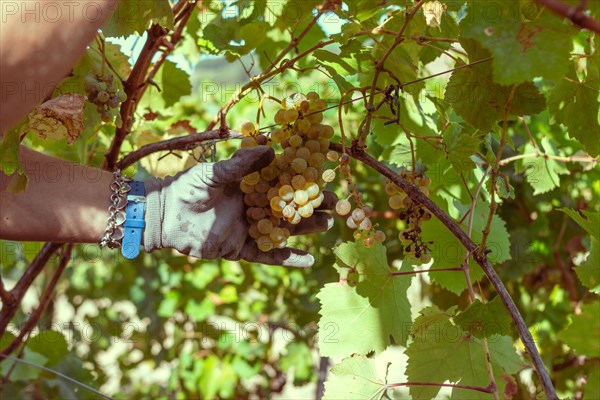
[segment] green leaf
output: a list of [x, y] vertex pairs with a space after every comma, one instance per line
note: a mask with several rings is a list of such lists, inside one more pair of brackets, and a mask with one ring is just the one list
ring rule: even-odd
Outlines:
[[600, 301], [596, 300], [593, 303], [582, 305], [580, 314], [572, 316], [572, 323], [565, 329], [558, 334], [559, 338], [575, 351], [579, 355], [584, 355], [590, 357], [600, 357], [600, 320], [598, 316], [600, 315]]
[[584, 210], [578, 211], [570, 209], [563, 208], [558, 211], [564, 212], [589, 234], [592, 238], [600, 239], [600, 212], [592, 212]]
[[[512, 87], [499, 85], [493, 81], [489, 61], [454, 71], [446, 87], [445, 96], [445, 101], [454, 107], [457, 114], [474, 127], [480, 129], [485, 132], [489, 131], [493, 124], [504, 119], [507, 104], [512, 92]], [[532, 83], [526, 82], [515, 87], [509, 115], [532, 115], [542, 112], [546, 105], [545, 98]], [[471, 63], [489, 58], [491, 54], [476, 42], [470, 39], [461, 39], [460, 43], [467, 52]], [[458, 62], [457, 67], [464, 64]]]
[[443, 136], [443, 140], [450, 164], [458, 171], [464, 173], [471, 171], [475, 165], [471, 158], [471, 156], [477, 152], [483, 140], [482, 136], [475, 131], [466, 128], [455, 123], [451, 130], [449, 128]]
[[382, 10], [382, 3], [373, 2], [372, 0], [350, 0], [346, 2], [348, 6], [348, 12], [350, 16], [361, 22], [367, 20], [372, 17], [378, 13]]
[[512, 331], [512, 320], [501, 301], [498, 295], [491, 301], [484, 303], [477, 299], [462, 312], [454, 318], [454, 322], [463, 330], [478, 338], [488, 338], [494, 335], [509, 335]]
[[[508, 374], [515, 374], [528, 367], [528, 366], [517, 353], [512, 338], [508, 336], [493, 335], [488, 340], [488, 347], [491, 358], [496, 363]], [[495, 370], [496, 375], [499, 371]]]
[[[452, 233], [437, 219], [432, 219], [423, 230], [422, 236], [424, 241], [432, 241], [433, 245], [430, 245], [433, 262], [431, 269], [456, 267], [462, 264], [466, 255], [464, 247]], [[510, 236], [507, 231], [503, 220], [497, 214], [493, 216], [486, 247], [493, 251], [487, 256], [491, 263], [496, 264], [501, 263], [510, 259]], [[460, 294], [467, 288], [465, 278], [462, 273], [450, 272], [439, 272], [431, 274], [433, 281], [456, 294]], [[475, 243], [480, 243], [482, 238], [482, 232], [486, 224], [489, 211], [489, 205], [483, 201], [478, 201], [474, 210], [471, 237]], [[481, 279], [484, 275], [480, 267], [471, 261], [470, 266], [470, 276], [473, 283]], [[470, 207], [455, 201], [454, 206], [459, 212], [457, 220], [461, 220]], [[465, 217], [460, 225], [463, 230], [467, 231], [469, 217]]]
[[135, 33], [142, 34], [150, 25], [150, 23], [156, 23], [168, 29], [173, 29], [173, 14], [168, 0], [121, 0], [112, 15], [102, 29], [103, 33], [107, 36], [127, 36]]
[[590, 69], [588, 76], [584, 81], [580, 80], [572, 68], [566, 77], [558, 82], [549, 93], [548, 106], [551, 116], [559, 123], [565, 126], [570, 136], [579, 141], [590, 155], [595, 156], [600, 155], [600, 125], [598, 121], [599, 109], [598, 95], [600, 84], [600, 78], [596, 70]]
[[319, 327], [319, 347], [322, 355], [341, 357], [356, 353], [365, 354], [372, 351], [379, 353], [392, 343], [392, 338], [397, 343], [405, 344], [407, 339], [407, 327], [411, 325], [410, 305], [405, 293], [410, 285], [410, 278], [390, 275], [393, 271], [387, 263], [385, 247], [379, 243], [369, 249], [358, 243], [344, 243], [335, 250], [339, 260], [337, 265], [342, 272], [349, 271], [353, 274], [358, 274], [358, 283], [354, 284], [350, 279], [344, 279], [340, 282], [326, 284], [317, 296], [321, 303]]
[[331, 375], [325, 383], [325, 387], [324, 400], [350, 399], [357, 400], [369, 400], [379, 398], [379, 394], [386, 383], [386, 379], [378, 374], [376, 367], [376, 360], [362, 355], [356, 355], [358, 356], [348, 357], [331, 369]]
[[589, 255], [585, 261], [575, 268], [575, 271], [583, 285], [590, 289], [594, 293], [600, 293], [600, 212], [591, 212], [583, 210], [579, 212], [569, 209], [559, 209], [563, 212], [567, 214], [591, 236]]
[[173, 63], [167, 60], [161, 68], [161, 84], [162, 96], [167, 107], [175, 104], [183, 96], [191, 94], [191, 85], [188, 74], [180, 69]]
[[28, 184], [28, 177], [24, 173], [20, 173], [13, 174], [10, 178], [9, 185], [8, 183], [7, 191], [14, 194], [18, 194], [26, 191]]
[[583, 399], [600, 399], [600, 367], [596, 366], [588, 373], [586, 379], [586, 383], [583, 389]]
[[22, 172], [23, 170], [19, 160], [20, 130], [19, 128], [14, 128], [4, 133], [3, 137], [0, 138], [0, 165], [1, 171], [10, 176], [16, 171]]
[[325, 50], [316, 50], [313, 54], [316, 59], [322, 62], [333, 66], [335, 70], [339, 73], [348, 75], [352, 75], [357, 72], [355, 68], [347, 62], [338, 54]]
[[[564, 164], [555, 160], [540, 156], [538, 157], [525, 159], [522, 163], [528, 183], [534, 188], [534, 195], [542, 194], [551, 191], [560, 185], [560, 175], [569, 174], [569, 171]], [[541, 141], [541, 146], [544, 154], [551, 155], [559, 155], [556, 147], [548, 137], [544, 137]], [[530, 142], [524, 147], [524, 153], [534, 153], [535, 149]]]
[[[493, 71], [494, 81], [504, 85], [519, 84], [540, 76], [552, 80], [559, 81], [567, 72], [572, 42], [573, 28], [546, 10], [535, 20], [527, 20], [519, 8], [522, 3], [515, 1], [493, 2], [493, 7], [486, 7], [486, 3], [478, 2], [470, 2], [467, 11], [467, 15], [461, 22], [461, 37], [476, 39], [488, 49], [494, 57], [493, 62]], [[489, 13], [494, 13], [493, 18]]]
[[[421, 311], [421, 316], [417, 318], [411, 331], [413, 339], [404, 353], [409, 357], [406, 372], [408, 380], [414, 382], [421, 382], [442, 383], [446, 381], [472, 386], [487, 387], [489, 383], [489, 378], [486, 366], [484, 353], [480, 342], [451, 323], [451, 313], [441, 311], [433, 305]], [[504, 377], [506, 373], [514, 373], [517, 365], [522, 365], [517, 356], [509, 338], [501, 338], [495, 335], [493, 340], [489, 340], [492, 368], [501, 394], [506, 383]], [[433, 399], [438, 393], [441, 387], [429, 386], [411, 386], [410, 392], [413, 399]], [[452, 389], [452, 398], [459, 399], [488, 399], [490, 395], [482, 393], [460, 389]], [[501, 355], [502, 361], [496, 361], [496, 355]], [[508, 352], [503, 355], [502, 351]]]
[[68, 352], [68, 347], [64, 336], [60, 332], [49, 330], [44, 330], [32, 338], [27, 341], [27, 347], [33, 351], [42, 355], [48, 359], [47, 366], [52, 366], [58, 363], [61, 359], [65, 357]]
[[208, 297], [206, 297], [199, 302], [193, 299], [189, 299], [186, 304], [185, 309], [186, 314], [188, 314], [191, 319], [198, 322], [206, 320], [207, 318], [215, 313], [215, 303]]
[[[12, 368], [10, 376], [11, 381], [24, 381], [26, 382], [34, 380], [39, 376], [42, 371], [41, 369], [13, 359], [2, 360], [0, 364], [0, 374], [5, 377]], [[45, 366], [48, 360], [46, 357], [26, 347], [23, 352], [24, 353], [17, 358], [36, 365]], [[10, 342], [15, 339], [14, 335], [6, 331], [0, 339], [0, 348], [4, 349]]]
[[267, 22], [261, 21], [259, 22], [253, 22], [245, 25], [240, 28], [239, 34], [241, 39], [244, 40], [246, 46], [253, 49], [259, 46], [265, 39], [270, 26]]
[[311, 350], [305, 343], [299, 342], [291, 342], [286, 347], [286, 354], [279, 359], [279, 365], [282, 371], [287, 371], [293, 368], [294, 376], [294, 384], [298, 385], [306, 382], [310, 380], [312, 373], [313, 364]]
[[581, 264], [575, 268], [575, 271], [582, 284], [588, 288], [591, 292], [600, 294], [600, 242], [597, 238], [592, 238], [591, 241], [588, 258]]

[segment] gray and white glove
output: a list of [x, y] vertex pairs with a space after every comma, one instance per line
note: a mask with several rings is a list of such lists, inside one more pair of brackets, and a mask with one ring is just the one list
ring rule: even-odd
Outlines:
[[[146, 224], [144, 235], [144, 246], [147, 253], [160, 248], [173, 248], [184, 254], [199, 258], [209, 259], [222, 258], [230, 260], [244, 260], [266, 264], [299, 267], [311, 267], [315, 257], [304, 251], [292, 248], [275, 249], [267, 253], [260, 252], [254, 240], [248, 235], [249, 224], [246, 219], [245, 206], [242, 192], [239, 188], [240, 181], [244, 176], [268, 166], [274, 158], [274, 151], [268, 145], [238, 150], [231, 159], [215, 163], [203, 163], [165, 179], [151, 178], [144, 182], [147, 197]], [[327, 213], [318, 211], [310, 218], [297, 225], [284, 224], [293, 235], [305, 234], [326, 231], [333, 226], [333, 217]], [[338, 198], [331, 192], [325, 192], [325, 198], [320, 209], [333, 209]]]

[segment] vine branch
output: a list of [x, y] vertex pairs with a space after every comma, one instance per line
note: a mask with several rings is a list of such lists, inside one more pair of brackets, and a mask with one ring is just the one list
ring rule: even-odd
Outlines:
[[46, 243], [42, 248], [33, 261], [29, 265], [21, 278], [9, 293], [12, 298], [12, 302], [8, 303], [3, 303], [3, 307], [0, 313], [0, 336], [4, 333], [9, 323], [14, 316], [27, 290], [31, 285], [35, 279], [41, 272], [48, 261], [62, 245], [61, 243]]
[[178, 137], [145, 145], [130, 153], [117, 163], [117, 167], [123, 170], [139, 160], [153, 153], [161, 151], [186, 150], [195, 148], [202, 142], [213, 140], [222, 140], [242, 138], [243, 136], [240, 132], [228, 129], [225, 133], [220, 129], [215, 129], [197, 133], [186, 136]]
[[65, 248], [60, 258], [58, 266], [41, 299], [38, 307], [31, 315], [21, 330], [18, 336], [5, 348], [0, 353], [0, 358], [6, 357], [20, 345], [27, 334], [33, 330], [41, 317], [52, 297], [56, 286], [69, 261], [74, 244], [68, 244]]
[[[177, 24], [169, 42], [165, 41], [169, 31], [157, 24], [153, 24], [147, 31], [147, 38], [143, 48], [129, 76], [123, 85], [127, 98], [122, 104], [120, 110], [122, 125], [116, 131], [113, 140], [105, 157], [104, 169], [111, 170], [115, 169], [118, 156], [125, 138], [130, 133], [134, 120], [134, 114], [138, 103], [160, 67], [182, 37], [181, 33], [195, 7], [195, 1], [189, 2], [185, 0], [180, 0], [173, 8], [183, 7], [181, 11], [176, 17]], [[162, 55], [154, 64], [152, 68], [148, 73], [155, 54], [160, 50], [161, 45], [166, 45]], [[181, 6], [182, 2], [186, 5]]]

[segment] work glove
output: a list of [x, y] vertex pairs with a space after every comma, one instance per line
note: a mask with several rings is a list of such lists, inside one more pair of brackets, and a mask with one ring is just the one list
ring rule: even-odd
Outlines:
[[[292, 248], [274, 249], [267, 253], [259, 251], [255, 241], [248, 233], [249, 225], [246, 219], [246, 207], [243, 199], [244, 195], [240, 189], [240, 181], [244, 176], [268, 166], [274, 158], [274, 150], [266, 145], [238, 150], [231, 159], [215, 163], [203, 163], [165, 179], [151, 178], [144, 182], [147, 197], [146, 224], [144, 235], [144, 246], [147, 253], [162, 248], [173, 248], [186, 255], [206, 259], [224, 258], [230, 260], [244, 260], [266, 264], [299, 267], [311, 267], [315, 258], [306, 251]], [[322, 232], [331, 228], [333, 224], [333, 217], [326, 212], [318, 211], [311, 217], [301, 222], [297, 225], [283, 224], [294, 235]], [[338, 198], [331, 192], [325, 192], [324, 200], [320, 209], [333, 209]]]

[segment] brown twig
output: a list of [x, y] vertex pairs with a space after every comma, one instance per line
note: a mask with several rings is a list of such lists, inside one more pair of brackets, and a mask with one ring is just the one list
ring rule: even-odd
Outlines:
[[587, 29], [598, 34], [600, 31], [600, 21], [586, 15], [585, 10], [579, 6], [572, 6], [559, 0], [534, 0], [538, 3], [542, 5], [555, 14], [570, 20], [574, 24], [580, 28]]
[[155, 54], [159, 47], [160, 39], [167, 33], [159, 24], [155, 24], [147, 30], [147, 38], [143, 48], [128, 78], [124, 84], [124, 88], [127, 98], [121, 105], [120, 112], [122, 123], [121, 127], [116, 129], [115, 135], [107, 153], [105, 156], [104, 169], [114, 170], [116, 161], [122, 145], [125, 138], [130, 131], [134, 120], [133, 115], [141, 97], [139, 93], [143, 89], [147, 82], [146, 75]]
[[25, 336], [34, 329], [52, 297], [56, 286], [70, 259], [71, 253], [74, 245], [69, 243], [65, 248], [60, 258], [58, 266], [41, 299], [38, 307], [31, 315], [21, 330], [18, 336], [5, 348], [0, 353], [0, 358], [3, 358], [8, 355], [18, 347], [22, 343]]
[[[372, 168], [390, 180], [406, 193], [411, 200], [425, 207], [442, 222], [461, 243], [481, 268], [492, 284], [510, 315], [514, 323], [525, 348], [530, 356], [547, 398], [551, 400], [558, 400], [554, 387], [532, 337], [524, 320], [505, 286], [487, 258], [485, 254], [479, 255], [476, 251], [478, 247], [451, 217], [446, 213], [415, 186], [404, 179], [398, 174], [360, 149], [354, 147], [346, 150], [348, 154], [355, 159]], [[330, 148], [341, 153], [341, 145], [332, 142]]]
[[0, 276], [0, 299], [4, 305], [5, 307], [13, 303], [13, 298], [10, 292], [7, 292], [5, 288], [3, 280], [2, 280]]
[[117, 163], [118, 169], [125, 169], [142, 158], [156, 152], [162, 151], [185, 150], [193, 149], [203, 142], [211, 140], [224, 140], [242, 138], [242, 134], [233, 130], [228, 130], [227, 135], [223, 135], [223, 132], [219, 129], [192, 134], [187, 136], [178, 137], [158, 142], [145, 145], [130, 153]]
[[13, 298], [12, 306], [5, 305], [0, 312], [0, 337], [4, 333], [8, 324], [14, 316], [27, 290], [35, 279], [43, 269], [47, 262], [62, 245], [61, 243], [46, 243], [28, 267], [21, 278], [10, 292]]
[[396, 36], [394, 41], [383, 56], [379, 59], [375, 65], [374, 76], [371, 85], [370, 95], [367, 107], [367, 113], [359, 131], [358, 140], [358, 145], [361, 149], [365, 147], [365, 141], [367, 136], [370, 132], [372, 116], [375, 111], [374, 104], [378, 79], [382, 71], [386, 61], [393, 51], [404, 39], [404, 33], [410, 22], [416, 13], [422, 6], [425, 2], [425, 0], [420, 0], [410, 9], [405, 10], [405, 19], [403, 24]]
[[392, 276], [396, 276], [413, 275], [423, 273], [431, 273], [435, 272], [452, 271], [462, 271], [462, 267], [450, 267], [448, 268], [444, 268], [428, 269], [424, 270], [406, 271], [398, 271], [392, 272], [388, 275]]
[[[195, 7], [195, 2], [189, 2], [183, 7], [174, 32], [171, 36], [171, 42], [165, 42], [168, 31], [164, 28], [157, 24], [153, 24], [147, 31], [147, 38], [143, 48], [129, 76], [124, 84], [124, 88], [127, 99], [121, 104], [120, 113], [122, 124], [116, 131], [113, 140], [105, 157], [104, 168], [110, 170], [114, 170], [123, 143], [126, 136], [130, 133], [134, 120], [134, 115], [138, 103], [160, 67], [164, 62], [181, 37], [181, 33], [191, 14]], [[152, 60], [161, 47], [164, 43], [169, 43], [168, 47], [163, 53], [160, 58], [156, 63], [152, 64]], [[181, 3], [185, 3], [185, 0], [181, 0], [176, 6]]]
[[498, 175], [499, 163], [501, 159], [504, 148], [506, 144], [506, 140], [508, 125], [508, 119], [516, 88], [516, 85], [513, 85], [508, 99], [505, 105], [504, 119], [502, 133], [498, 150], [496, 156], [494, 164], [491, 169], [490, 179], [491, 181], [491, 194], [490, 209], [485, 227], [482, 232], [482, 240], [478, 251], [480, 256], [483, 255], [486, 250], [486, 243], [491, 230], [491, 225], [497, 208], [496, 195], [496, 179]]

